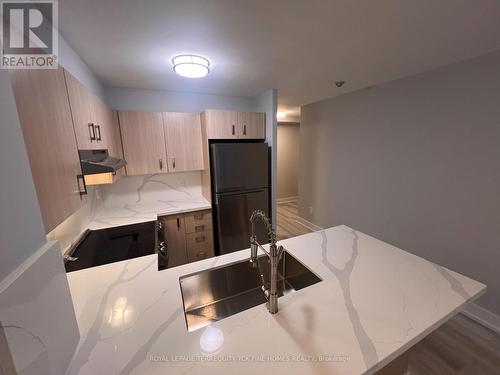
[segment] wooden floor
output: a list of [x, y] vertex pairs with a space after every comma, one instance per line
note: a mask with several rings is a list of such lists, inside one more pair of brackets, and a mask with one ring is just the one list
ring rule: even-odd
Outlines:
[[304, 220], [298, 216], [298, 205], [297, 201], [293, 201], [285, 203], [278, 203], [277, 208], [277, 225], [276, 227], [278, 240], [293, 237], [311, 232], [313, 231], [309, 223]]
[[[410, 362], [407, 375], [500, 375], [500, 335], [479, 324], [463, 315], [459, 314], [440, 327], [423, 340], [410, 349]], [[297, 215], [297, 201], [278, 203], [277, 212], [277, 239], [284, 239], [307, 233], [312, 231], [311, 225]]]

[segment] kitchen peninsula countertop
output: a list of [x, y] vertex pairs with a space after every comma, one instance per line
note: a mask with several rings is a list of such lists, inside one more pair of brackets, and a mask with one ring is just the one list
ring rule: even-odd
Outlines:
[[222, 331], [224, 342], [217, 352], [205, 355], [200, 346], [200, 337], [207, 329], [187, 332], [178, 277], [184, 275], [250, 257], [250, 250], [244, 250], [158, 272], [156, 256], [152, 255], [75, 272], [67, 274], [81, 335], [81, 341], [70, 367], [69, 374], [256, 374], [351, 374], [372, 373], [386, 365], [435, 329], [485, 291], [485, 285], [345, 226], [339, 226], [278, 242], [321, 278], [321, 282], [279, 298], [279, 313], [270, 315], [264, 304], [211, 324]]

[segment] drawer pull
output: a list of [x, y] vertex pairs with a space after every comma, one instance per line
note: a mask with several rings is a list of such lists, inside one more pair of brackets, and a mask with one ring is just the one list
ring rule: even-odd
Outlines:
[[205, 227], [205, 225], [198, 225], [200, 226], [195, 226], [195, 231], [197, 232], [204, 231]]
[[204, 215], [202, 214], [196, 214], [198, 215], [194, 215], [194, 219], [197, 220], [202, 220]]
[[195, 240], [197, 243], [200, 243], [205, 241], [206, 237], [204, 236], [198, 236], [200, 237], [196, 237]]

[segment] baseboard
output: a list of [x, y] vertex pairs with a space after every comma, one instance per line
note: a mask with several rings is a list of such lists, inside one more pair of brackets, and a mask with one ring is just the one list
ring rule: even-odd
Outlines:
[[486, 327], [500, 334], [500, 316], [474, 303], [469, 303], [471, 304], [467, 305], [461, 313], [473, 320]]
[[278, 204], [283, 203], [288, 203], [298, 201], [298, 196], [292, 196], [290, 197], [278, 198], [277, 201]]

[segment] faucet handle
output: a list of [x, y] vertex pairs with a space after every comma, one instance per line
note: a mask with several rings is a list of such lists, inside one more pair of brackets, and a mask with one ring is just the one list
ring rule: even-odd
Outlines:
[[284, 247], [280, 245], [281, 246], [278, 246], [277, 250], [278, 250], [277, 254], [278, 260], [280, 260], [285, 250]]

